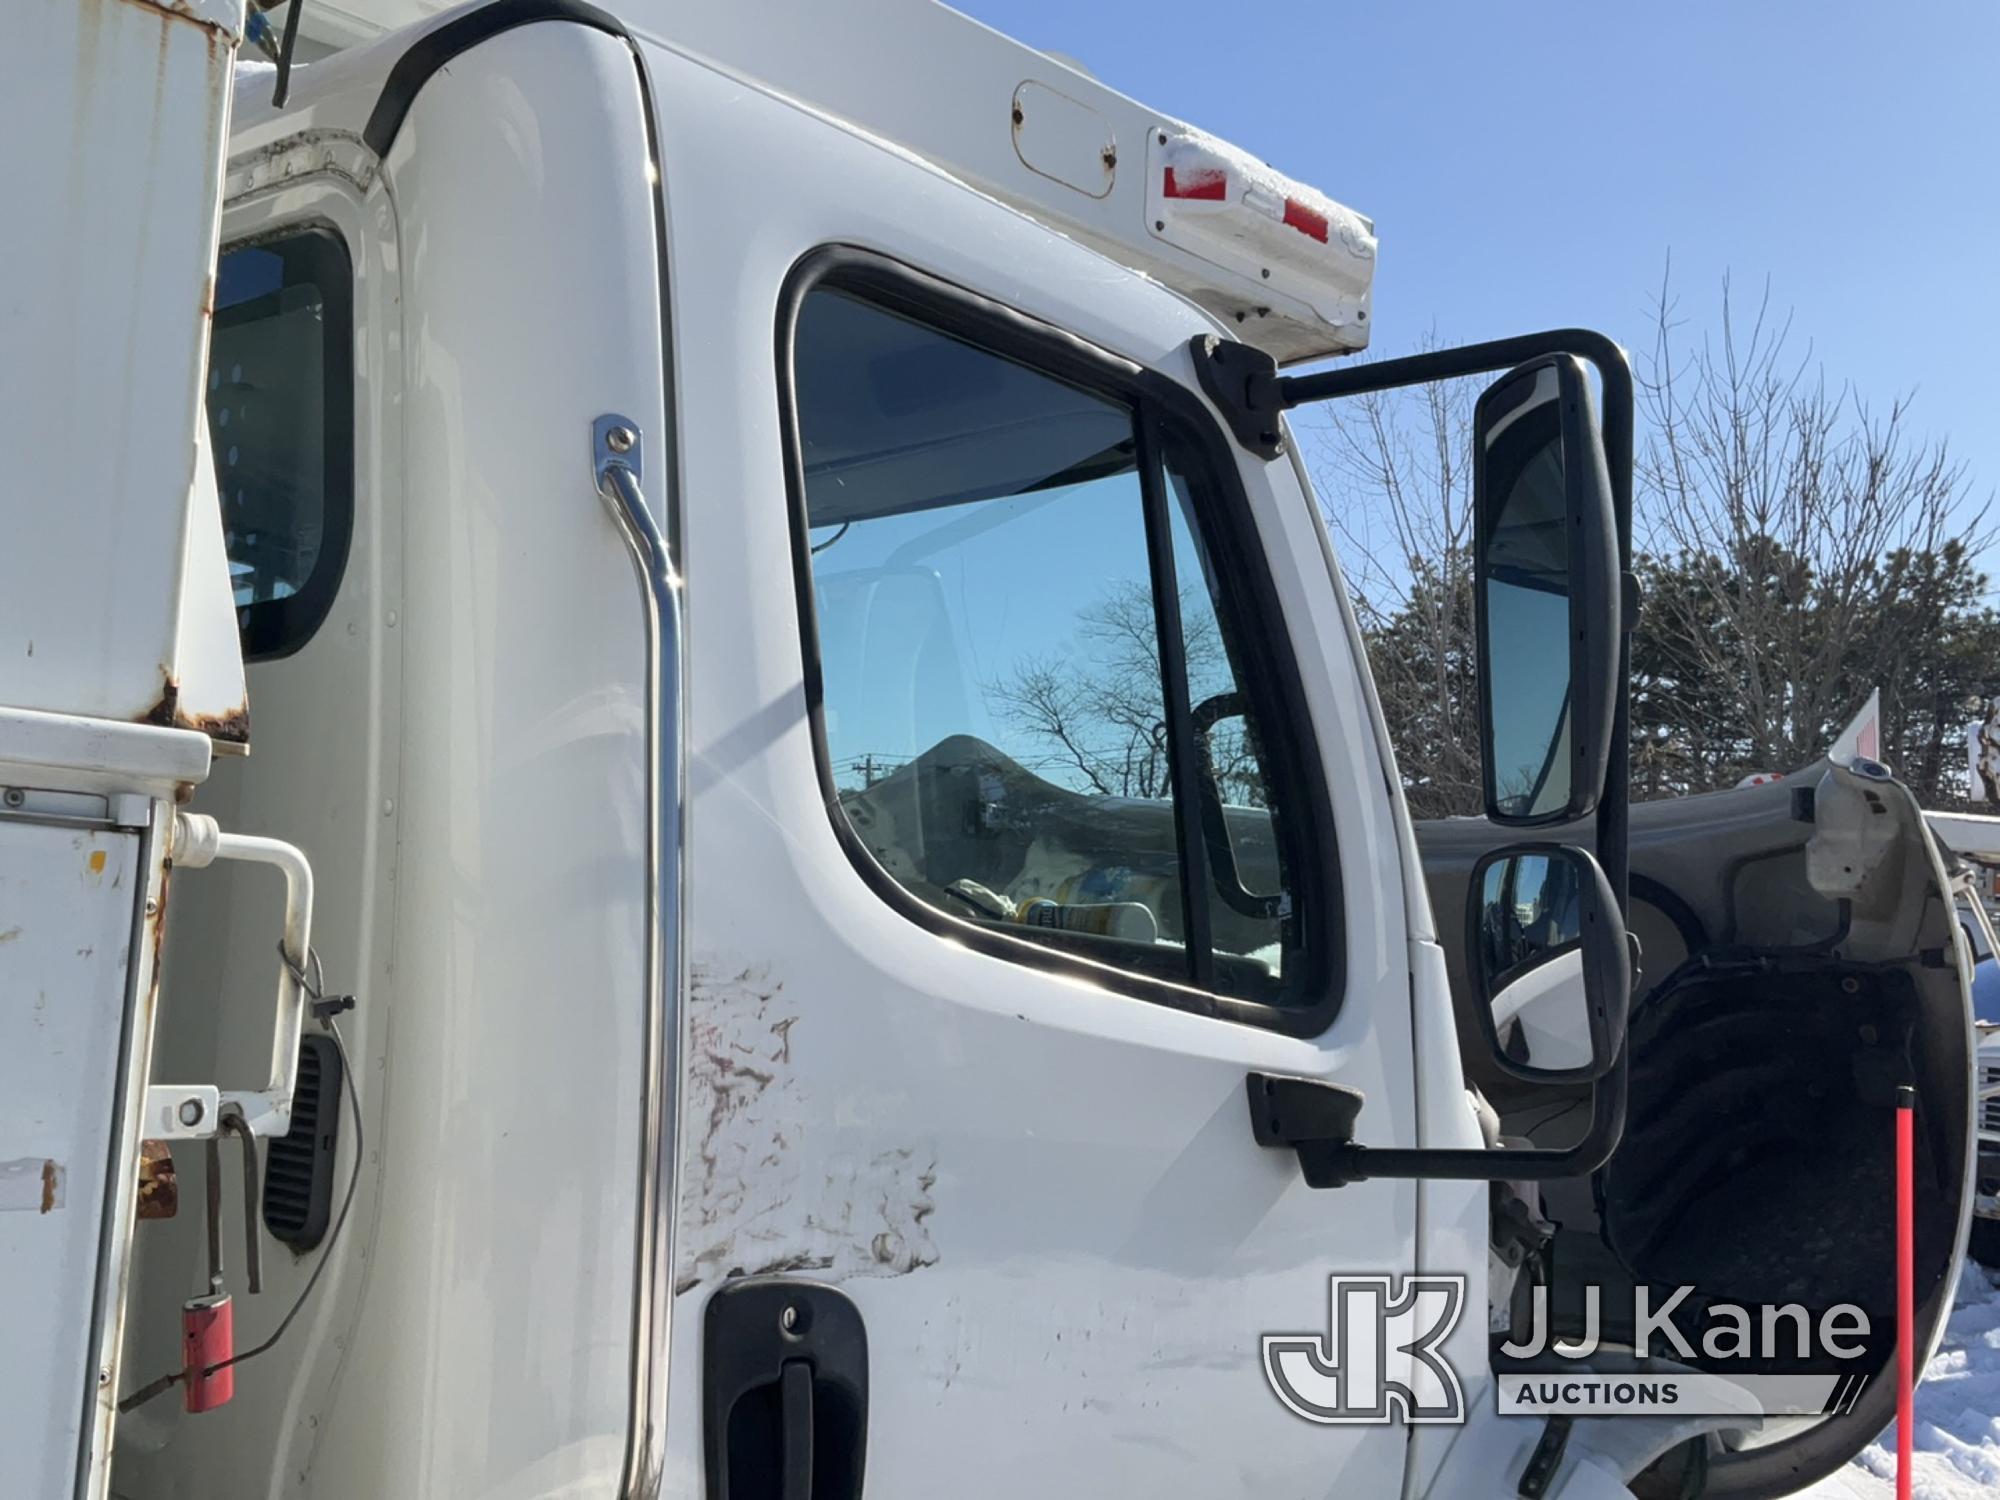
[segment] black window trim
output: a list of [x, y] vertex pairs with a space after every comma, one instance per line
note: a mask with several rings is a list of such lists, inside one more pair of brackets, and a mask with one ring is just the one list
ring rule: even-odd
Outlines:
[[[263, 600], [236, 609], [244, 663], [278, 660], [294, 655], [313, 639], [331, 611], [345, 573], [351, 545], [356, 497], [356, 396], [354, 372], [354, 281], [352, 249], [338, 229], [322, 218], [289, 221], [219, 247], [218, 260], [239, 251], [310, 240], [320, 241], [331, 252], [340, 274], [320, 281], [325, 331], [323, 388], [326, 396], [320, 551], [302, 588], [283, 599]], [[203, 392], [203, 420], [207, 421], [207, 391]], [[218, 505], [222, 502], [222, 485], [217, 481]]]
[[[1298, 1037], [1317, 1037], [1331, 1026], [1345, 999], [1345, 916], [1331, 802], [1291, 640], [1231, 446], [1205, 404], [1180, 382], [1022, 312], [875, 251], [837, 243], [811, 250], [792, 267], [780, 291], [775, 332], [776, 371], [805, 699], [822, 798], [837, 839], [862, 877], [889, 906], [920, 927], [987, 955], [1075, 978], [1128, 997]], [[1164, 638], [1179, 598], [1159, 603], [1158, 570], [1173, 567], [1161, 460], [1163, 436], [1170, 434], [1202, 468], [1192, 479], [1214, 493], [1216, 515], [1189, 518], [1217, 576], [1217, 615], [1236, 621], [1236, 644], [1246, 655], [1238, 688], [1251, 698], [1282, 793], [1277, 802], [1290, 827], [1292, 918], [1307, 931], [1301, 973], [1283, 979], [1296, 1003], [1274, 1005], [1153, 978], [1124, 967], [978, 925], [933, 906], [905, 888], [874, 857], [841, 810], [827, 743], [803, 461], [795, 401], [794, 346], [800, 310], [809, 292], [827, 284], [1044, 373], [1114, 399], [1134, 412], [1158, 625]], [[1198, 805], [1183, 794], [1195, 777], [1184, 670], [1177, 691], [1169, 688], [1170, 762], [1186, 891], [1198, 871], [1209, 889]], [[1163, 676], [1182, 652], [1177, 631], [1171, 647], [1163, 641]]]

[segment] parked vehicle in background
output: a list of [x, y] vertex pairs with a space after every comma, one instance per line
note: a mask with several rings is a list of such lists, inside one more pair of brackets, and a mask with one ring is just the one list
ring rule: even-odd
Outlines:
[[1929, 812], [1925, 817], [1958, 877], [1960, 925], [1976, 957], [1970, 994], [1977, 1033], [1975, 1100], [1978, 1140], [1973, 1223], [1969, 1235], [1969, 1254], [1989, 1267], [2000, 1267], [2000, 967], [1993, 919], [2000, 887], [2000, 817]]

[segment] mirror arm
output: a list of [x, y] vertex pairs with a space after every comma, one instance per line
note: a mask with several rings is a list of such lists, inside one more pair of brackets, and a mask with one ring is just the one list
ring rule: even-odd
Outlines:
[[[1553, 354], [1574, 354], [1594, 365], [1603, 384], [1602, 441], [1615, 510], [1626, 613], [1622, 634], [1620, 683], [1605, 786], [1629, 785], [1629, 693], [1630, 635], [1636, 617], [1637, 585], [1632, 573], [1631, 518], [1635, 420], [1635, 386], [1628, 355], [1612, 338], [1590, 329], [1558, 329], [1348, 366], [1301, 376], [1282, 376], [1269, 353], [1216, 335], [1201, 335], [1191, 341], [1190, 353], [1201, 388], [1220, 411], [1240, 445], [1269, 461], [1283, 453], [1281, 415], [1304, 404], [1511, 369], [1529, 360]], [[1627, 864], [1629, 841], [1625, 797], [1611, 797], [1600, 810], [1595, 851], [1623, 911], [1629, 911]]]
[[1253, 1135], [1260, 1146], [1294, 1148], [1308, 1186], [1327, 1189], [1371, 1179], [1498, 1181], [1543, 1181], [1586, 1176], [1603, 1166], [1618, 1148], [1624, 1131], [1628, 1080], [1627, 1049], [1621, 1047], [1614, 1065], [1592, 1087], [1592, 1125], [1581, 1140], [1564, 1150], [1488, 1148], [1465, 1149], [1372, 1147], [1353, 1142], [1352, 1128], [1363, 1101], [1359, 1092], [1316, 1080], [1251, 1073], [1249, 1083]]
[[1508, 370], [1529, 360], [1553, 354], [1575, 354], [1595, 366], [1603, 383], [1602, 433], [1607, 464], [1620, 517], [1621, 546], [1628, 545], [1634, 424], [1634, 382], [1625, 350], [1607, 335], [1588, 329], [1558, 329], [1342, 367], [1302, 376], [1282, 376], [1269, 353], [1214, 335], [1197, 336], [1189, 346], [1199, 381], [1243, 445], [1274, 459], [1282, 449], [1277, 417], [1298, 406], [1356, 395]]

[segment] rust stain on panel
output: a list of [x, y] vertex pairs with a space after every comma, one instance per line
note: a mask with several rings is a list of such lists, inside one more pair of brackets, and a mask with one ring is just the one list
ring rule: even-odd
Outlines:
[[151, 916], [146, 919], [150, 927], [151, 969], [141, 1019], [145, 1026], [150, 1027], [154, 1019], [161, 982], [164, 938], [170, 879], [173, 868], [171, 858], [162, 861], [156, 906]]
[[184, 712], [180, 703], [180, 683], [169, 674], [164, 679], [162, 696], [138, 718], [137, 722], [159, 726], [192, 730], [229, 744], [247, 744], [249, 739], [249, 713], [247, 702], [218, 713], [196, 714]]
[[219, 22], [199, 16], [193, 8], [182, 0], [121, 0], [133, 8], [154, 13], [164, 18], [192, 24], [208, 34], [211, 56], [217, 41], [233, 45], [235, 36]]
[[178, 1187], [175, 1165], [168, 1144], [162, 1140], [142, 1140], [138, 1180], [137, 1218], [141, 1220], [169, 1219], [176, 1216], [178, 1203]]
[[61, 1162], [46, 1158], [17, 1158], [0, 1162], [0, 1212], [33, 1212], [44, 1216], [63, 1205], [66, 1174]]

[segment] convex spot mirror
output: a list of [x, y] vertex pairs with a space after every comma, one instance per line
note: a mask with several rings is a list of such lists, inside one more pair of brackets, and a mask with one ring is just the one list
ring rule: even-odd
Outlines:
[[1545, 843], [1517, 845], [1488, 852], [1474, 868], [1468, 910], [1471, 929], [1468, 943], [1479, 1018], [1498, 1066], [1520, 1079], [1545, 1083], [1589, 1082], [1609, 1071], [1624, 1041], [1631, 986], [1631, 952], [1615, 895], [1593, 856], [1577, 846]]
[[1476, 405], [1474, 428], [1475, 587], [1484, 788], [1487, 815], [1502, 826], [1531, 826], [1568, 821], [1594, 812], [1605, 781], [1617, 698], [1620, 640], [1620, 563], [1611, 484], [1587, 374], [1574, 356], [1556, 354], [1517, 367], [1488, 389]]

